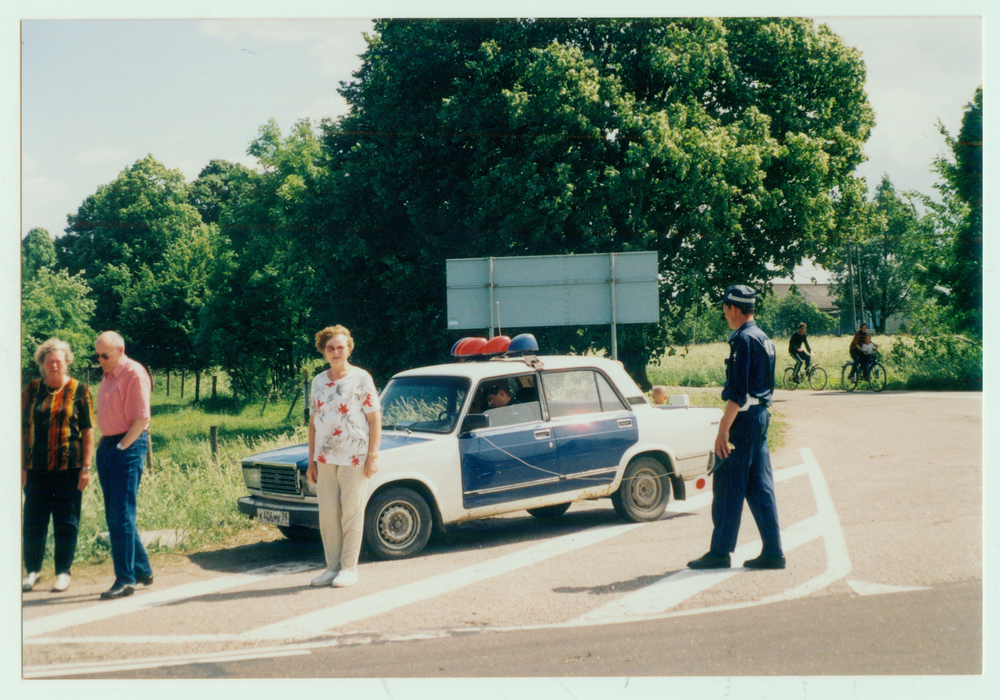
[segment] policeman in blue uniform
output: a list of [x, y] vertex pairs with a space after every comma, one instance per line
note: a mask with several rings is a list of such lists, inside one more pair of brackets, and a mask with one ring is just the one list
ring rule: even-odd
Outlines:
[[713, 494], [712, 515], [714, 528], [709, 553], [687, 564], [691, 569], [717, 569], [730, 567], [730, 555], [735, 549], [745, 499], [748, 504], [761, 536], [763, 544], [761, 556], [744, 562], [744, 567], [758, 569], [783, 569], [786, 563], [781, 546], [772, 472], [767, 444], [769, 417], [768, 409], [774, 389], [775, 351], [773, 343], [754, 321], [755, 291], [746, 285], [735, 285], [727, 289], [722, 301], [726, 320], [734, 331], [729, 340], [730, 354], [726, 362], [726, 381], [721, 397], [727, 401], [716, 439], [715, 452], [719, 461], [713, 472]]

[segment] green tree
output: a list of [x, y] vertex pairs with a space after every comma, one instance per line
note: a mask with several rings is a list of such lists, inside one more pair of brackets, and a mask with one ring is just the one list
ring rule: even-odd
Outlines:
[[[215, 163], [203, 172], [192, 188], [200, 192], [227, 192], [227, 197], [202, 197], [202, 201], [218, 203], [214, 215], [222, 234], [220, 253], [211, 274], [211, 293], [199, 317], [198, 352], [224, 367], [242, 396], [260, 395], [276, 384], [278, 388], [298, 377], [298, 369], [305, 356], [314, 356], [305, 320], [310, 309], [303, 302], [302, 289], [311, 283], [315, 261], [308, 253], [294, 257], [290, 249], [293, 231], [300, 227], [301, 212], [314, 186], [321, 147], [308, 119], [297, 122], [285, 138], [274, 119], [270, 119], [261, 129], [247, 151], [259, 160], [263, 173]], [[328, 260], [319, 264], [331, 272], [334, 268]]]
[[56, 264], [56, 254], [53, 239], [46, 229], [37, 227], [30, 230], [28, 234], [21, 240], [21, 272], [22, 280], [27, 280], [36, 274], [43, 268], [54, 268]]
[[[113, 182], [99, 187], [70, 217], [66, 234], [55, 243], [61, 266], [73, 274], [82, 274], [92, 289], [96, 304], [93, 324], [101, 330], [116, 329], [130, 342], [130, 353], [142, 362], [160, 367], [199, 367], [200, 359], [192, 352], [193, 337], [180, 338], [175, 332], [182, 327], [192, 333], [205, 284], [204, 275], [197, 274], [197, 268], [213, 255], [213, 230], [204, 225], [197, 210], [188, 201], [188, 187], [180, 170], [169, 170], [150, 155], [122, 171]], [[193, 250], [206, 257], [193, 267], [186, 258]]]
[[951, 323], [958, 331], [971, 333], [981, 338], [983, 327], [983, 189], [982, 180], [983, 164], [982, 103], [983, 93], [981, 85], [976, 91], [972, 102], [966, 105], [958, 138], [952, 138], [940, 122], [939, 129], [945, 138], [954, 160], [941, 156], [934, 161], [934, 168], [943, 180], [938, 186], [947, 208], [954, 212], [955, 206], [947, 207], [952, 197], [965, 206], [957, 222], [944, 220], [944, 226], [953, 223], [954, 241], [949, 259], [943, 264], [936, 261], [928, 266], [929, 273], [924, 278], [941, 292], [940, 300], [951, 312]]
[[197, 209], [203, 222], [207, 224], [220, 223], [224, 213], [240, 206], [257, 194], [259, 175], [243, 165], [221, 160], [212, 160], [199, 174], [198, 178], [189, 186], [189, 203]]
[[[837, 192], [848, 187], [874, 120], [863, 89], [865, 72], [859, 55], [825, 27], [803, 20], [585, 20], [378, 21], [354, 80], [340, 89], [352, 110], [340, 123], [325, 123], [324, 147], [328, 172], [313, 213], [313, 224], [298, 240], [318, 256], [337, 261], [339, 271], [310, 292], [314, 312], [337, 317], [368, 341], [369, 366], [383, 376], [400, 366], [436, 360], [456, 336], [445, 325], [445, 258], [657, 250], [660, 256], [662, 324], [621, 328], [618, 355], [643, 384], [647, 361], [666, 345], [672, 307], [683, 308], [737, 280], [761, 285], [774, 274], [768, 264], [789, 272], [803, 257], [822, 255], [835, 229]], [[547, 332], [572, 347], [608, 347], [607, 327]]]
[[885, 333], [887, 319], [894, 314], [911, 309], [919, 291], [914, 280], [915, 267], [931, 248], [934, 237], [933, 227], [926, 220], [921, 218], [912, 202], [897, 193], [888, 175], [884, 175], [868, 208], [864, 226], [856, 237], [842, 248], [846, 257], [839, 265], [840, 272], [836, 277], [836, 291], [840, 308], [850, 309], [855, 305], [878, 333]]
[[[43, 266], [23, 281], [21, 304], [21, 369], [25, 374], [34, 377], [38, 367], [34, 364], [34, 353], [37, 346], [49, 338], [58, 337], [67, 342], [81, 360], [93, 352], [93, 343], [96, 337], [91, 322], [95, 306], [89, 287], [81, 274], [71, 275], [65, 270], [54, 271]], [[78, 361], [73, 368], [78, 369], [85, 362]]]
[[815, 304], [807, 302], [797, 287], [792, 286], [787, 294], [781, 298], [769, 297], [754, 316], [757, 323], [771, 338], [786, 338], [796, 332], [800, 323], [805, 322], [808, 327], [808, 332], [813, 335], [820, 335], [828, 333], [836, 327], [837, 322], [832, 316], [820, 310]]

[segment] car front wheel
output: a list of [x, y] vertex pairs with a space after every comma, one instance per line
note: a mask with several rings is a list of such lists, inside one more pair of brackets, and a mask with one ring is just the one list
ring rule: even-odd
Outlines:
[[365, 542], [377, 557], [383, 559], [398, 559], [411, 556], [421, 551], [427, 543], [431, 535], [432, 519], [430, 508], [423, 497], [411, 489], [402, 487], [388, 489], [375, 495], [367, 504], [364, 527]]
[[642, 522], [655, 521], [661, 517], [669, 501], [670, 491], [669, 478], [665, 467], [657, 460], [651, 457], [638, 457], [630, 462], [626, 468], [620, 486], [611, 496], [612, 503], [619, 516], [630, 522]]

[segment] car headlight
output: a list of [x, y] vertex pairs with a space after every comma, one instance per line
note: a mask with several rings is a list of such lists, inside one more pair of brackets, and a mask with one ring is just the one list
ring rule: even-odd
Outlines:
[[252, 465], [243, 465], [243, 476], [246, 486], [250, 489], [260, 490], [261, 486], [261, 473], [259, 468]]
[[309, 480], [306, 472], [300, 471], [299, 473], [303, 494], [307, 496], [317, 496], [317, 485]]

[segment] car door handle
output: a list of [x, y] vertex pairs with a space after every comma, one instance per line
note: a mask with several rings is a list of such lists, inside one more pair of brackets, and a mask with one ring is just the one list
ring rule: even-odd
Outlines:
[[617, 422], [619, 428], [631, 428], [634, 422], [630, 419], [619, 419]]
[[534, 431], [534, 436], [536, 440], [547, 439], [551, 437], [551, 429], [543, 429]]

